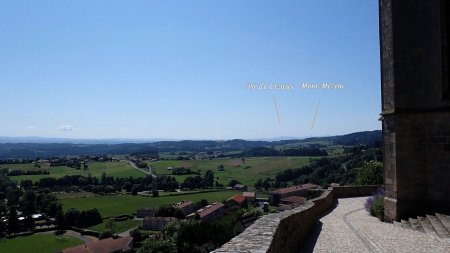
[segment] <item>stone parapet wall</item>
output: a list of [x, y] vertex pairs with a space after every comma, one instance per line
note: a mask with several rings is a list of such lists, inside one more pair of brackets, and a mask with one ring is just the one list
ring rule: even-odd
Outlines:
[[277, 250], [278, 247], [283, 248], [282, 242], [289, 240], [289, 236], [287, 236], [287, 232], [292, 232], [295, 230], [306, 230], [299, 227], [297, 225], [304, 226], [299, 221], [304, 216], [312, 218], [311, 213], [311, 208], [315, 204], [311, 202], [307, 202], [306, 204], [294, 209], [278, 213], [266, 215], [259, 219], [242, 233], [234, 238], [229, 242], [225, 244], [220, 248], [214, 251], [215, 253], [232, 252], [238, 252], [242, 253], [246, 252], [250, 253], [282, 252]]
[[290, 253], [298, 252], [299, 248], [315, 224], [318, 218], [328, 210], [332, 206], [337, 198], [341, 198], [363, 196], [368, 196], [379, 187], [377, 186], [345, 186], [341, 187], [336, 187], [326, 191], [319, 197], [308, 201], [304, 204], [294, 209], [278, 213], [266, 215], [259, 219], [242, 233], [234, 238], [232, 240], [213, 252], [218, 253], [232, 252], [237, 253]]
[[368, 185], [366, 186], [344, 186], [334, 187], [333, 189], [334, 197], [337, 198], [348, 198], [353, 197], [368, 196], [370, 195], [377, 190], [380, 186], [376, 185]]

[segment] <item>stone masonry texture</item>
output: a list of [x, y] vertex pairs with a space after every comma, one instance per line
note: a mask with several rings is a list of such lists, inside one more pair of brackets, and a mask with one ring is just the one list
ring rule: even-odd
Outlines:
[[447, 35], [445, 21], [449, 18], [444, 10], [448, 0], [407, 1], [379, 0], [382, 96], [383, 160], [386, 191], [385, 206], [385, 217], [389, 221], [437, 212], [450, 213], [450, 188], [448, 184], [450, 176], [450, 101], [446, 95], [446, 87], [448, 87], [447, 69]]

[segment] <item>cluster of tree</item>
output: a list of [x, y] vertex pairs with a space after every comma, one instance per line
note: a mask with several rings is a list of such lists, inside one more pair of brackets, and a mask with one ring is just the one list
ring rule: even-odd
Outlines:
[[288, 149], [276, 150], [272, 148], [264, 147], [258, 147], [245, 151], [243, 156], [252, 157], [277, 156], [327, 156], [328, 154], [326, 150], [314, 147], [305, 147]]
[[[128, 192], [131, 192], [136, 195], [140, 191], [152, 191], [156, 190], [173, 191], [179, 187], [179, 185], [175, 178], [170, 176], [159, 176], [157, 181], [150, 175], [143, 178], [135, 178], [131, 177], [127, 178], [108, 177], [104, 172], [100, 179], [96, 177], [92, 177], [90, 174], [86, 177], [81, 175], [77, 175], [65, 176], [61, 178], [42, 178], [38, 181], [33, 183], [31, 180], [21, 180], [20, 183], [21, 188], [27, 190], [33, 189], [34, 190], [60, 191], [75, 192], [83, 190], [83, 191], [92, 192], [96, 194], [107, 194], [117, 192], [124, 190]], [[0, 171], [0, 199], [5, 199], [7, 190], [13, 192], [18, 190], [15, 182], [10, 180], [5, 174]]]
[[229, 187], [233, 187], [237, 184], [242, 184], [237, 180], [234, 179], [230, 180], [230, 181], [228, 185]]
[[158, 159], [159, 157], [158, 150], [154, 148], [145, 148], [145, 150], [142, 150], [138, 152], [131, 153], [131, 156], [133, 156], [137, 158], [147, 159], [149, 160], [154, 159]]
[[137, 160], [133, 159], [132, 161], [137, 167], [141, 168], [146, 169], [148, 168], [148, 164], [147, 163], [140, 160]]
[[267, 178], [264, 180], [260, 179], [255, 183], [254, 187], [258, 190], [260, 191], [264, 189], [265, 190], [267, 191], [270, 187], [271, 189], [271, 181], [275, 181], [273, 179]]
[[3, 164], [26, 164], [31, 163], [35, 161], [34, 159], [0, 159], [0, 165]]
[[184, 219], [185, 217], [185, 216], [182, 210], [173, 206], [169, 205], [165, 206], [163, 206], [159, 207], [156, 213], [156, 216], [159, 217], [175, 217], [179, 219]]
[[[7, 200], [5, 203], [4, 199], [0, 199], [0, 217], [8, 217], [6, 222], [0, 219], [0, 237], [9, 234], [16, 234], [20, 232], [32, 231], [35, 225], [35, 221], [32, 216], [38, 213], [42, 214], [44, 218], [49, 217], [55, 217], [59, 209], [61, 209], [61, 205], [58, 200], [54, 195], [43, 192], [28, 191], [24, 192], [16, 188], [16, 189], [8, 191], [6, 195]], [[19, 211], [24, 218], [21, 222], [18, 215]]]
[[54, 216], [56, 209], [59, 204], [57, 198], [53, 195], [46, 193], [40, 193], [32, 191], [28, 191], [24, 192], [19, 189], [14, 189], [7, 192], [6, 194], [2, 193], [0, 196], [0, 202], [3, 204], [5, 197], [7, 201], [5, 206], [9, 207], [14, 206], [17, 210], [22, 212], [25, 216], [34, 214], [38, 212], [45, 214], [49, 216]]
[[177, 159], [176, 160], [182, 161], [183, 160], [190, 160], [190, 156], [179, 156], [175, 158]]
[[[39, 188], [48, 188], [54, 191], [70, 191], [78, 189], [96, 193], [109, 193], [124, 190], [131, 192], [132, 187], [135, 185], [143, 190], [152, 189], [153, 178], [149, 175], [143, 178], [132, 178], [134, 177], [124, 178], [112, 177], [108, 176], [103, 172], [100, 178], [91, 176], [89, 173], [87, 177], [80, 175], [70, 175], [59, 178], [41, 178], [39, 181], [35, 182], [33, 186]], [[30, 183], [25, 180], [24, 179], [24, 183]]]
[[279, 156], [327, 156], [328, 154], [326, 150], [325, 149], [321, 149], [316, 147], [313, 147], [309, 146], [311, 147], [306, 147], [291, 149], [283, 149], [279, 151]]
[[15, 181], [10, 180], [10, 179], [6, 174], [4, 171], [0, 170], [0, 194], [1, 192], [6, 193], [7, 191], [7, 189], [13, 189], [17, 188], [16, 183]]
[[174, 191], [179, 188], [179, 185], [175, 178], [176, 177], [166, 176], [158, 176], [156, 181], [156, 188], [159, 190], [170, 191]]
[[196, 176], [194, 177], [190, 176], [186, 178], [185, 179], [180, 185], [182, 189], [195, 189], [202, 188], [205, 186], [204, 182], [204, 178], [200, 176]]
[[172, 174], [175, 175], [184, 175], [197, 174], [201, 174], [197, 171], [194, 171], [189, 168], [181, 167], [177, 167], [172, 169]]
[[198, 175], [194, 177], [188, 177], [180, 184], [181, 188], [192, 189], [204, 188], [213, 187], [214, 185], [215, 179], [214, 174], [212, 170], [208, 170], [204, 173], [206, 174], [203, 177]]
[[163, 236], [160, 240], [148, 239], [143, 242], [137, 253], [154, 253], [158, 252], [171, 253], [205, 253], [210, 252], [227, 242], [236, 235], [234, 229], [234, 227], [244, 212], [242, 211], [236, 210], [214, 222], [205, 222], [198, 220], [187, 220], [176, 223], [170, 223], [165, 227]]
[[95, 156], [90, 155], [92, 156], [85, 156], [85, 160], [89, 160], [98, 162], [102, 162], [111, 161], [113, 160], [111, 156], [109, 155], [93, 155]]
[[88, 167], [87, 163], [86, 165], [86, 160], [89, 158], [79, 157], [73, 157], [69, 158], [63, 157], [56, 157], [58, 158], [53, 158], [49, 159], [50, 165], [52, 167], [61, 166], [65, 166], [77, 169], [81, 169], [82, 168], [87, 169]]
[[324, 158], [316, 160], [312, 160], [310, 164], [300, 168], [284, 170], [276, 174], [274, 185], [275, 188], [281, 187], [291, 180], [295, 184], [301, 184], [311, 182], [324, 186], [331, 184], [329, 183], [351, 184], [355, 183], [356, 176], [360, 168], [367, 162], [373, 160], [377, 160], [381, 158], [381, 151], [378, 149], [369, 149], [364, 152], [335, 158]]
[[379, 130], [375, 130], [373, 131], [369, 131], [359, 132], [348, 134], [346, 135], [333, 137], [334, 143], [347, 146], [352, 146], [363, 145], [367, 146], [371, 148], [379, 148], [381, 145], [382, 136], [382, 132]]
[[382, 185], [383, 183], [383, 165], [381, 162], [373, 160], [373, 161], [366, 162], [363, 166], [358, 172], [355, 183], [358, 185]]
[[7, 170], [6, 173], [7, 176], [12, 176], [29, 175], [49, 175], [50, 173], [50, 171], [48, 170], [26, 170], [28, 171], [20, 170]]
[[363, 152], [366, 152], [364, 151], [370, 148], [366, 145], [358, 145], [356, 146], [348, 146], [344, 147], [344, 154], [359, 154]]
[[80, 228], [84, 228], [92, 226], [99, 224], [103, 222], [102, 218], [99, 212], [96, 208], [91, 209], [82, 211], [80, 211], [74, 208], [70, 208], [72, 209], [67, 210], [64, 215], [65, 222], [68, 226], [72, 226]]
[[155, 144], [150, 143], [142, 144], [134, 143], [112, 144], [81, 144], [59, 143], [0, 143], [0, 159], [5, 159], [9, 158], [16, 159], [26, 159], [35, 158], [38, 151], [41, 157], [49, 157], [74, 156], [81, 156], [92, 155], [101, 156], [112, 155], [131, 154], [147, 150], [150, 146]]

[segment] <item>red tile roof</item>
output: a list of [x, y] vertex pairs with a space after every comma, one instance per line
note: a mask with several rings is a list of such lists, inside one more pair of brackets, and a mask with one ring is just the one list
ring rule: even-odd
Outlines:
[[304, 197], [296, 196], [290, 196], [285, 198], [284, 198], [280, 201], [284, 202], [297, 203], [304, 203], [306, 199]]
[[116, 239], [110, 238], [93, 242], [65, 249], [61, 252], [66, 253], [110, 253], [123, 252], [131, 250], [130, 245], [133, 238], [128, 236], [129, 237], [124, 237]]
[[308, 183], [306, 184], [300, 185], [288, 187], [287, 188], [283, 188], [272, 191], [270, 192], [273, 193], [284, 194], [294, 192], [303, 190], [310, 189], [318, 188], [319, 186], [314, 184]]
[[215, 202], [211, 205], [209, 205], [203, 208], [198, 210], [197, 212], [200, 216], [200, 218], [202, 218], [209, 215], [210, 214], [224, 207], [224, 204]]
[[194, 203], [190, 200], [184, 200], [174, 205], [175, 208], [183, 209], [184, 208]]
[[233, 200], [234, 201], [238, 203], [242, 203], [247, 199], [242, 195], [234, 195], [234, 196], [228, 199], [227, 201]]
[[143, 219], [146, 221], [166, 221], [170, 222], [171, 221], [175, 221], [179, 219], [172, 217], [148, 217], [148, 216]]
[[256, 193], [254, 192], [243, 192], [242, 196], [243, 195], [245, 197], [255, 197]]

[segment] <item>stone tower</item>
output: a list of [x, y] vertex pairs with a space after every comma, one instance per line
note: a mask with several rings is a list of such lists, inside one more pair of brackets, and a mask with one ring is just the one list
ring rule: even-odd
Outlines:
[[436, 211], [449, 213], [450, 209], [450, 69], [450, 0], [379, 0], [382, 96], [382, 118], [384, 157], [384, 174], [386, 190], [385, 207], [385, 220], [390, 221]]

